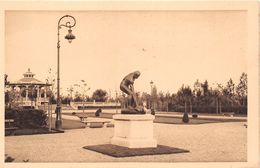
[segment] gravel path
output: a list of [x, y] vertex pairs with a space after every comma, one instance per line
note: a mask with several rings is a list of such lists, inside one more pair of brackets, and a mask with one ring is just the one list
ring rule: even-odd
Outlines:
[[113, 135], [113, 128], [94, 128], [76, 129], [68, 130], [64, 133], [54, 134], [32, 135], [22, 136], [11, 136], [5, 137], [5, 153], [14, 158], [15, 158], [15, 162], [22, 162], [25, 160], [29, 159], [29, 162], [125, 162], [129, 161], [134, 162], [187, 162], [191, 161], [195, 162], [200, 161], [207, 161], [212, 162], [216, 161], [220, 162], [233, 161], [246, 161], [247, 155], [247, 130], [244, 126], [245, 122], [227, 122], [223, 123], [217, 123], [194, 125], [161, 124], [155, 122], [154, 127], [155, 137], [158, 141], [158, 144], [191, 150], [189, 153], [163, 155], [143, 156], [123, 158], [115, 158], [81, 148], [84, 146], [90, 145], [105, 144], [109, 143], [110, 139]]

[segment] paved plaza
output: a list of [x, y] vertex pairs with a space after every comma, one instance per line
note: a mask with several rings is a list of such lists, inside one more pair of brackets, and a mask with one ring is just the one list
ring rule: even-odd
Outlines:
[[243, 125], [247, 122], [226, 122], [222, 123], [213, 123], [193, 125], [173, 124], [154, 123], [154, 137], [158, 140], [158, 144], [190, 150], [189, 153], [158, 155], [140, 156], [121, 158], [116, 158], [112, 157], [88, 150], [81, 148], [84, 146], [91, 145], [106, 144], [110, 143], [110, 139], [113, 135], [114, 127], [92, 128], [74, 129], [66, 130], [65, 133], [48, 134], [17, 136], [9, 136], [5, 137], [5, 153], [14, 158], [15, 158], [14, 162], [21, 162], [25, 161], [34, 162], [129, 162], [206, 162], [204, 161], [211, 162], [242, 162], [247, 160], [247, 128]]

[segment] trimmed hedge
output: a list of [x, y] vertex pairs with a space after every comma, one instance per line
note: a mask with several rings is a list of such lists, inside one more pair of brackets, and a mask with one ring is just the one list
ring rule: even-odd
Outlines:
[[[247, 114], [247, 106], [222, 106], [221, 109], [222, 112], [235, 112], [237, 114]], [[192, 106], [192, 112], [207, 113], [216, 113], [216, 106]], [[183, 112], [185, 111], [185, 107], [183, 106], [169, 106], [169, 111], [178, 112]], [[190, 110], [190, 106], [187, 106], [187, 112], [191, 111]]]
[[193, 119], [194, 118], [198, 118], [198, 115], [196, 114], [192, 114]]
[[155, 110], [153, 109], [151, 109], [151, 114], [154, 115], [155, 115]]
[[184, 113], [182, 120], [184, 123], [188, 123], [189, 122], [189, 118], [188, 113]]
[[14, 119], [14, 126], [21, 128], [39, 128], [46, 127], [47, 125], [47, 114], [43, 110], [33, 109], [5, 109], [5, 119]]

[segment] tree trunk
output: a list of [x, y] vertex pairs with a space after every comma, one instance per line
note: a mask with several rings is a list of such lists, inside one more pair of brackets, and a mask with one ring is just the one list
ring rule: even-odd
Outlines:
[[185, 101], [185, 113], [187, 113], [187, 111], [186, 100]]
[[31, 109], [33, 105], [33, 99], [31, 99]]
[[190, 98], [190, 112], [192, 115], [192, 103]]
[[217, 97], [215, 103], [216, 101], [216, 114], [218, 114], [218, 99]]
[[220, 108], [222, 108], [221, 103], [221, 101], [219, 101], [219, 113], [221, 114], [222, 113], [222, 109]]

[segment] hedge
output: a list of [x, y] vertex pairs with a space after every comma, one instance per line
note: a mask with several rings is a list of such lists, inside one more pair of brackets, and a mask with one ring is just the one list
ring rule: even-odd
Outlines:
[[[247, 114], [247, 106], [222, 106], [221, 108], [221, 112], [235, 112], [237, 114]], [[207, 113], [216, 113], [216, 106], [192, 106], [192, 112]], [[169, 106], [169, 111], [178, 112], [183, 112], [185, 111], [185, 107], [183, 106]], [[187, 112], [190, 112], [190, 106], [187, 106]]]
[[14, 124], [16, 127], [23, 128], [39, 128], [46, 127], [47, 125], [47, 114], [43, 110], [33, 109], [5, 109], [5, 119], [14, 119]]

